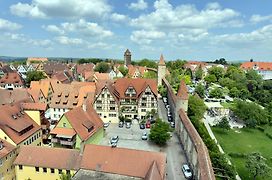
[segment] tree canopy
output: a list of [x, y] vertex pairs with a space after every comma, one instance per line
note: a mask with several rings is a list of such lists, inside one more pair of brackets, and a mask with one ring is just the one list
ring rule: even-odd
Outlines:
[[119, 71], [124, 75], [122, 76], [126, 76], [128, 72], [128, 68], [124, 68], [126, 67], [123, 65], [119, 67]]
[[198, 97], [204, 98], [205, 94], [205, 88], [202, 84], [198, 84], [195, 89], [195, 92], [200, 96]]
[[153, 79], [157, 78], [157, 73], [153, 71], [148, 71], [144, 73], [143, 77], [146, 78]]
[[139, 64], [137, 65], [141, 66], [145, 67], [143, 66], [156, 69], [157, 67], [157, 63], [155, 61], [147, 59], [143, 59], [141, 60], [135, 64]]
[[163, 122], [162, 120], [158, 118], [155, 124], [151, 126], [151, 128], [149, 136], [150, 140], [159, 145], [165, 145], [168, 140], [170, 139], [170, 128], [168, 123], [167, 122]]
[[100, 63], [96, 65], [94, 71], [101, 73], [106, 73], [109, 69], [110, 68], [108, 64], [105, 62], [100, 62]]
[[39, 71], [30, 71], [26, 73], [26, 82], [27, 86], [29, 86], [32, 80], [33, 81], [38, 81], [42, 79], [45, 79], [46, 77], [43, 72]]
[[96, 64], [103, 61], [100, 59], [95, 58], [91, 58], [89, 59], [80, 59], [76, 62], [79, 64], [90, 63]]

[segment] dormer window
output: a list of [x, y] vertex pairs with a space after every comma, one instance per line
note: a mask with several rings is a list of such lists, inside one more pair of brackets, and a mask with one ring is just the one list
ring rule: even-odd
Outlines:
[[12, 115], [13, 120], [14, 119], [17, 119], [16, 115]]

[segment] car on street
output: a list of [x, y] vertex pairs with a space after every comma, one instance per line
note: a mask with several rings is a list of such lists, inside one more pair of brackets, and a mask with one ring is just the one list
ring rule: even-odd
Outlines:
[[167, 103], [167, 98], [165, 97], [163, 97], [163, 102], [166, 103]]
[[151, 125], [149, 121], [146, 123], [146, 128], [150, 128]]
[[119, 136], [113, 136], [112, 138], [111, 136], [110, 142], [111, 144], [116, 143], [119, 141]]
[[172, 122], [173, 120], [171, 116], [168, 116], [168, 122]]
[[124, 124], [122, 121], [120, 121], [118, 126], [120, 127], [118, 128], [123, 128]]
[[139, 127], [140, 125], [140, 129], [145, 129], [145, 124], [140, 124]]
[[111, 147], [117, 147], [117, 143], [111, 143]]
[[185, 163], [182, 167], [182, 170], [184, 175], [186, 179], [191, 179], [192, 177], [192, 172], [188, 165], [186, 164]]
[[174, 122], [170, 122], [170, 124], [171, 128], [175, 128], [175, 123]]
[[148, 138], [147, 132], [143, 132], [142, 136], [142, 140], [147, 140]]
[[110, 125], [109, 121], [108, 123], [104, 123], [103, 127], [106, 128]]
[[131, 123], [127, 122], [126, 125], [127, 130], [128, 129], [131, 128]]

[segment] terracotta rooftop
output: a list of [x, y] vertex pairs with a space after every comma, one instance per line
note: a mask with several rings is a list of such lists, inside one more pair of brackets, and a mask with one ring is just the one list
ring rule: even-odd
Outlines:
[[58, 169], [75, 170], [79, 169], [80, 162], [80, 158], [79, 151], [77, 150], [61, 148], [39, 147], [41, 146], [23, 146], [20, 148], [20, 152], [14, 163], [16, 165], [34, 166], [52, 168]]
[[73, 81], [72, 72], [68, 71], [56, 71], [58, 72], [54, 72], [51, 76], [52, 79], [55, 79], [61, 82], [61, 83], [65, 83], [67, 84], [72, 82]]
[[65, 70], [69, 70], [68, 66], [67, 64], [60, 62], [54, 61], [52, 62], [48, 62], [43, 65], [44, 70], [47, 75], [50, 76], [55, 72], [59, 72], [59, 71], [63, 72]]
[[161, 53], [160, 59], [158, 64], [161, 65], [165, 65], [165, 62], [164, 57]]
[[46, 99], [48, 96], [49, 88], [52, 88], [54, 91], [54, 87], [55, 85], [61, 83], [58, 80], [54, 79], [43, 79], [39, 81], [31, 81], [30, 86], [30, 90], [41, 90], [43, 94], [45, 97]]
[[45, 111], [47, 108], [47, 104], [45, 103], [41, 103], [35, 102], [37, 103], [31, 102], [27, 103], [21, 103], [21, 108], [24, 110], [34, 110]]
[[131, 76], [131, 77], [135, 75], [135, 73], [137, 73], [138, 71], [139, 75], [139, 76], [143, 76], [144, 74], [147, 70], [147, 68], [145, 67], [132, 65], [128, 65], [128, 74], [127, 75]]
[[189, 98], [188, 89], [184, 80], [181, 80], [179, 88], [177, 93], [177, 97], [178, 97], [184, 100], [188, 100]]
[[8, 72], [10, 73], [6, 73], [0, 80], [0, 84], [17, 84], [23, 86], [21, 85], [25, 85], [24, 84], [23, 80], [17, 72]]
[[[131, 149], [121, 148], [113, 148], [109, 146], [104, 146], [87, 144], [85, 147], [82, 158], [81, 164], [81, 168], [84, 169], [92, 170], [109, 173], [129, 176], [143, 178], [152, 176], [148, 174], [151, 172], [157, 173], [154, 168], [158, 170], [160, 179], [165, 179], [166, 163], [166, 155], [162, 153], [156, 152], [151, 152]], [[154, 166], [154, 161], [156, 162], [157, 166]], [[158, 177], [155, 174], [154, 177]], [[150, 166], [152, 170], [150, 170]]]
[[130, 87], [132, 87], [134, 88], [136, 92], [136, 97], [134, 98], [138, 98], [141, 93], [149, 86], [152, 92], [157, 96], [157, 83], [155, 79], [151, 79], [137, 78], [133, 79], [129, 78], [119, 78], [121, 79], [117, 79], [113, 85], [113, 86], [115, 93], [114, 93], [117, 97], [118, 99], [122, 98], [126, 98], [125, 94], [126, 90]]
[[240, 67], [244, 69], [251, 69], [256, 68], [256, 70], [267, 71], [272, 71], [272, 62], [246, 62], [242, 63]]
[[92, 107], [93, 106], [88, 106], [87, 110], [85, 112], [82, 107], [78, 107], [71, 110], [65, 113], [64, 115], [67, 119], [71, 125], [72, 127], [80, 137], [82, 140], [86, 140], [87, 139], [103, 127], [103, 122], [99, 116], [96, 112]]
[[97, 81], [104, 80], [109, 80], [110, 78], [109, 73], [102, 73], [96, 72], [95, 71], [94, 76]]
[[20, 103], [18, 103], [14, 105], [4, 105], [0, 106], [0, 115], [1, 113], [0, 120], [0, 129], [6, 133], [11, 139], [11, 140], [17, 144], [18, 144], [36, 132], [40, 129], [39, 125], [34, 122], [27, 114], [22, 112], [20, 105]]
[[0, 150], [0, 159], [6, 156], [12, 151], [17, 148], [15, 146], [0, 138], [0, 143], [1, 143], [3, 148], [1, 149]]
[[28, 93], [27, 89], [16, 89], [12, 90], [0, 89], [0, 105], [15, 103], [19, 101], [31, 101], [31, 97]]
[[89, 72], [93, 71], [94, 65], [93, 63], [88, 63], [84, 64], [77, 64], [76, 66], [76, 70], [77, 74], [82, 74], [87, 71], [89, 71]]
[[54, 134], [63, 136], [71, 138], [72, 137], [75, 135], [76, 135], [76, 133], [74, 129], [70, 128], [64, 128], [56, 127], [50, 131], [50, 134]]

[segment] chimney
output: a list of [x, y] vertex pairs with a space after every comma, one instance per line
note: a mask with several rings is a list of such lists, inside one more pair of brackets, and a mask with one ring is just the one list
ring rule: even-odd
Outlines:
[[87, 108], [86, 106], [86, 102], [84, 102], [82, 106], [83, 111], [86, 112]]

